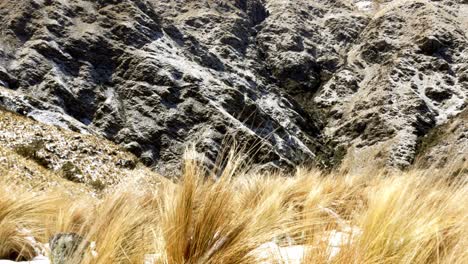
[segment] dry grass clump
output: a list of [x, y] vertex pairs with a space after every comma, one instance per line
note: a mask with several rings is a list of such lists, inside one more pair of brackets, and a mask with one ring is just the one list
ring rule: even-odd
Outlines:
[[281, 203], [278, 192], [272, 192], [253, 201], [249, 206], [245, 206], [243, 198], [240, 194], [242, 188], [236, 189], [237, 174], [243, 174], [239, 169], [239, 160], [233, 160], [228, 163], [217, 180], [199, 166], [198, 162], [189, 157], [186, 161], [182, 180], [179, 184], [161, 191], [159, 195], [153, 196], [155, 207], [157, 207], [158, 222], [157, 231], [154, 236], [155, 244], [154, 252], [160, 254], [160, 263], [255, 263], [260, 259], [251, 252], [277, 235], [282, 233], [291, 215], [286, 212], [290, 209]]
[[67, 199], [51, 193], [47, 195], [21, 191], [11, 186], [6, 186], [2, 184], [0, 191], [0, 259], [23, 260], [27, 260], [37, 255], [39, 248], [36, 247], [34, 240], [45, 242], [45, 238], [47, 233], [47, 222], [55, 217], [60, 209], [64, 207]]
[[362, 202], [365, 206], [360, 209], [355, 207], [354, 216], [350, 218], [349, 225], [358, 228], [359, 234], [355, 237], [345, 242], [340, 251], [333, 259], [324, 261], [318, 251], [308, 257], [308, 263], [467, 263], [467, 254], [465, 250], [467, 243], [467, 234], [468, 230], [467, 221], [468, 188], [466, 186], [466, 175], [450, 182], [443, 178], [435, 178], [442, 175], [430, 175], [426, 172], [410, 172], [399, 175], [391, 175], [380, 178], [372, 184], [358, 189], [363, 196]]
[[[224, 169], [215, 174], [204, 169], [192, 156], [187, 155], [181, 180], [177, 182], [163, 182], [152, 189], [139, 185], [122, 186], [122, 190], [100, 199], [84, 196], [69, 201], [57, 200], [54, 194], [35, 195], [18, 192], [0, 193], [0, 257], [21, 256], [26, 259], [31, 257], [29, 245], [21, 236], [21, 230], [26, 229], [39, 241], [45, 242], [45, 237], [61, 232], [73, 232], [83, 237], [84, 241], [71, 263], [144, 263], [151, 258], [156, 263], [287, 263], [288, 258], [301, 259], [301, 263], [468, 263], [468, 226], [468, 192], [465, 175], [447, 175], [442, 171], [378, 172], [354, 175], [337, 172], [327, 175], [315, 170], [299, 169], [293, 177], [272, 173], [267, 174], [251, 173], [242, 166], [242, 161], [231, 155]], [[292, 249], [301, 249], [288, 257]]]

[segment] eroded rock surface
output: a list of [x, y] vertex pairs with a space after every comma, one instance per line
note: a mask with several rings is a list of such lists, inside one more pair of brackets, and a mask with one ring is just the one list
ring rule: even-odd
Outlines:
[[467, 1], [454, 1], [256, 0], [211, 0], [197, 1], [175, 0], [101, 0], [97, 1], [75, 0], [30, 0], [20, 1], [9, 0], [0, 2], [0, 87], [0, 106], [39, 120], [85, 133], [98, 133], [126, 147], [147, 164], [162, 172], [177, 170], [182, 153], [189, 144], [195, 143], [198, 151], [206, 154], [209, 164], [223, 148], [222, 139], [231, 134], [240, 144], [258, 147], [253, 161], [269, 168], [288, 167], [305, 163], [329, 167], [335, 165], [348, 147], [360, 149], [383, 148], [381, 159], [385, 159], [390, 166], [405, 167], [412, 163], [417, 153], [419, 139], [436, 127], [466, 108], [468, 89], [468, 45], [466, 11]]
[[322, 88], [314, 100], [324, 108], [329, 110], [329, 117], [326, 132], [329, 136], [347, 144], [351, 143], [360, 149], [378, 144], [384, 149], [383, 156], [392, 166], [405, 167], [411, 164], [418, 149], [418, 139], [425, 135], [432, 129], [460, 113], [467, 105], [468, 83], [466, 79], [468, 60], [468, 49], [467, 28], [462, 21], [466, 14], [459, 12], [460, 5], [453, 1], [388, 1], [374, 16], [351, 49], [345, 55], [346, 62]]

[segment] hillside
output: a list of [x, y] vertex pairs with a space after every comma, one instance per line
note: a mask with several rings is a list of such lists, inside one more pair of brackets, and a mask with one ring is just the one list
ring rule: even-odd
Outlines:
[[103, 138], [69, 131], [54, 126], [46, 125], [20, 115], [0, 110], [0, 180], [3, 184], [20, 186], [32, 190], [51, 190], [55, 188], [61, 190], [67, 190], [71, 194], [89, 193], [93, 195], [111, 191], [120, 184], [129, 185], [140, 180], [154, 183], [163, 179], [138, 162], [135, 156], [109, 141]]

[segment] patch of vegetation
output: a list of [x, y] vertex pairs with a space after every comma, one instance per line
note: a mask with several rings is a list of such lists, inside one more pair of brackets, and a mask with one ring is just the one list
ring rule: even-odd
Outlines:
[[14, 146], [13, 149], [16, 153], [28, 159], [29, 159], [46, 168], [48, 168], [50, 164], [50, 161], [42, 155], [41, 156], [40, 151], [44, 149], [45, 145], [44, 141], [40, 139], [38, 139], [26, 144], [22, 144]]
[[444, 126], [437, 127], [433, 129], [427, 134], [425, 136], [418, 139], [418, 146], [416, 156], [417, 157], [423, 156], [425, 154], [432, 148], [439, 144], [443, 138], [447, 135], [446, 130], [447, 132], [447, 128], [446, 125], [442, 125]]
[[327, 142], [324, 147], [314, 153], [316, 153], [316, 159], [320, 169], [330, 172], [336, 169], [341, 165], [343, 160], [347, 153], [347, 148], [343, 146], [338, 146], [336, 142]]
[[338, 146], [334, 148], [334, 150], [333, 155], [331, 159], [331, 162], [333, 166], [333, 168], [336, 168], [341, 165], [341, 164], [347, 153], [347, 148], [344, 146]]
[[92, 181], [91, 180], [90, 184], [95, 190], [100, 191], [104, 190], [106, 187], [105, 183], [101, 180], [100, 179], [96, 179]]
[[[422, 163], [420, 165], [424, 167], [431, 164], [426, 164], [426, 162], [423, 158], [435, 147], [445, 140], [449, 140], [445, 144], [453, 144], [452, 140], [450, 139], [452, 134], [456, 133], [456, 130], [468, 120], [468, 110], [464, 110], [455, 118], [453, 118], [446, 123], [440, 126], [434, 128], [428, 132], [424, 137], [418, 138], [417, 146], [417, 151], [414, 159]], [[446, 157], [444, 162], [444, 164], [450, 161], [454, 157], [450, 158]]]
[[60, 170], [63, 177], [64, 178], [70, 181], [78, 183], [82, 183], [84, 182], [83, 173], [77, 166], [70, 161], [66, 161], [62, 166]]

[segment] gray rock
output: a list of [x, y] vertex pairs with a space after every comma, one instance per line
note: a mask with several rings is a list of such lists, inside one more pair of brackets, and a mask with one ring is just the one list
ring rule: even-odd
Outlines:
[[76, 260], [80, 258], [80, 253], [77, 253], [77, 251], [83, 242], [83, 238], [78, 235], [74, 233], [60, 233], [53, 236], [49, 241], [49, 245], [51, 252], [51, 264], [66, 264]]

